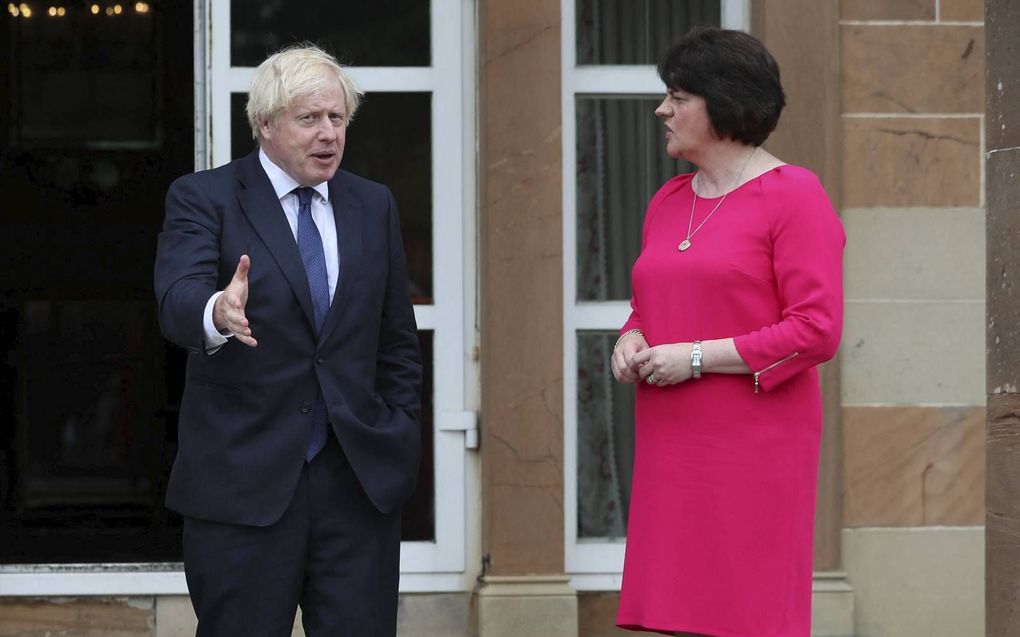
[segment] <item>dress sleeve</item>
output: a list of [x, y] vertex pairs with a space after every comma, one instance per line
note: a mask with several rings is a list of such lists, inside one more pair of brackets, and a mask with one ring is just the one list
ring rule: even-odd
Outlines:
[[631, 302], [631, 312], [627, 320], [619, 331], [619, 336], [631, 330], [636, 329], [643, 331], [644, 330], [640, 315], [636, 305], [634, 297], [632, 295]]
[[782, 318], [776, 323], [734, 338], [734, 344], [739, 354], [754, 374], [755, 391], [768, 391], [800, 373], [834, 357], [841, 337], [843, 314], [842, 258], [845, 236], [842, 226], [823, 188], [815, 176], [807, 173], [803, 183], [797, 188], [776, 195], [781, 198], [772, 209], [771, 229], [773, 253], [773, 267]]

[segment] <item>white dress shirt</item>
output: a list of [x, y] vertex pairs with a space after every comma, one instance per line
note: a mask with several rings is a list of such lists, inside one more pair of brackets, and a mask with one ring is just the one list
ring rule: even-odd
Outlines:
[[[311, 216], [318, 230], [323, 243], [329, 287], [330, 302], [333, 299], [338, 279], [339, 267], [338, 238], [332, 204], [329, 200], [329, 190], [326, 181], [312, 187], [317, 195], [313, 195], [311, 203]], [[296, 243], [297, 240], [297, 224], [299, 205], [297, 193], [292, 191], [301, 185], [268, 158], [264, 151], [260, 149], [259, 160], [270, 181], [279, 200]], [[210, 297], [205, 308], [204, 319], [205, 344], [207, 352], [214, 351], [226, 343], [231, 334], [223, 334], [216, 329], [213, 322], [213, 309], [216, 301], [223, 292], [219, 291]]]

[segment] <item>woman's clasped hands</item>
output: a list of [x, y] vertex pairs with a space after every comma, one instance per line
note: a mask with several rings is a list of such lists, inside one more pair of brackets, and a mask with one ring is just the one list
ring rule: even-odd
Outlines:
[[622, 383], [632, 383], [643, 382], [660, 387], [681, 383], [691, 378], [692, 372], [690, 359], [692, 343], [667, 344], [649, 347], [643, 335], [635, 333], [623, 337], [615, 348], [611, 360], [612, 371], [616, 380]]

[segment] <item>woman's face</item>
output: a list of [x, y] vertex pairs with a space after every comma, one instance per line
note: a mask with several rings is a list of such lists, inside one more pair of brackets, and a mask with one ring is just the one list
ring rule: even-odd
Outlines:
[[671, 158], [685, 157], [689, 159], [692, 151], [696, 154], [708, 144], [716, 139], [707, 110], [704, 98], [676, 89], [669, 89], [661, 104], [656, 108], [655, 113], [665, 124], [665, 135], [667, 143], [667, 152]]

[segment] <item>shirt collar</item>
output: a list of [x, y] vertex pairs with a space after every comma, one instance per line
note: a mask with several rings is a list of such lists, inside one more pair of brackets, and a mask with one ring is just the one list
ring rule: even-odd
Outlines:
[[[259, 148], [259, 160], [270, 181], [279, 200], [291, 193], [294, 189], [302, 186], [268, 157], [264, 150]], [[329, 201], [329, 191], [327, 182], [322, 182], [312, 188], [327, 202]]]

